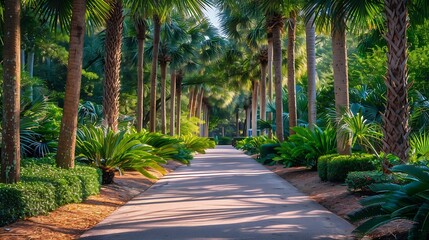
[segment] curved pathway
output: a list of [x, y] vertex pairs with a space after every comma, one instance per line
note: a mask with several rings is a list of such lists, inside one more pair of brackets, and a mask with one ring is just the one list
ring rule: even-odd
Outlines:
[[149, 189], [126, 204], [92, 229], [84, 234], [81, 239], [102, 239], [177, 240], [281, 240], [292, 239], [296, 240], [319, 239], [353, 239], [349, 236], [353, 226], [308, 198], [294, 187], [240, 151], [234, 149], [230, 146], [221, 146], [214, 149], [208, 150], [206, 155], [197, 155], [189, 167], [185, 166], [178, 169], [160, 180]]

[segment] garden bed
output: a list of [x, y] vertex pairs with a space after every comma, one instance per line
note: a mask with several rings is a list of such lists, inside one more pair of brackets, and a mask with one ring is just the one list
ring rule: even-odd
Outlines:
[[[79, 236], [102, 220], [119, 207], [123, 205], [137, 195], [149, 188], [156, 181], [150, 180], [137, 172], [127, 172], [122, 176], [115, 176], [115, 184], [106, 185], [102, 187], [99, 195], [89, 197], [83, 203], [75, 204], [69, 204], [61, 207], [45, 216], [32, 217], [6, 226], [0, 229], [0, 239], [5, 240], [38, 239], [77, 239]], [[170, 172], [180, 166], [178, 162], [169, 161], [165, 168]]]

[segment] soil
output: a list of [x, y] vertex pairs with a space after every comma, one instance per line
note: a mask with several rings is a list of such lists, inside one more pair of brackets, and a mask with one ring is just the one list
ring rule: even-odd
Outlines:
[[[91, 196], [82, 203], [65, 205], [59, 208], [45, 216], [38, 216], [29, 218], [0, 228], [0, 239], [5, 240], [41, 239], [45, 240], [52, 239], [76, 239], [86, 231], [104, 219], [111, 213], [134, 197], [147, 189], [156, 182], [145, 177], [137, 172], [128, 171], [123, 176], [115, 176], [114, 183], [107, 185], [103, 185], [99, 195]], [[170, 161], [164, 166], [169, 173], [181, 165], [176, 162]]]
[[[0, 229], [0, 239], [4, 240], [39, 239], [77, 239], [79, 236], [102, 220], [115, 210], [137, 195], [149, 188], [155, 181], [149, 179], [136, 172], [128, 172], [121, 176], [116, 176], [113, 184], [103, 186], [99, 195], [90, 197], [82, 203], [76, 204], [69, 204], [59, 208], [45, 216], [41, 216], [33, 217], [11, 224]], [[275, 166], [267, 166], [267, 168], [286, 180], [292, 184], [305, 194], [339, 216], [345, 218], [348, 213], [360, 207], [358, 200], [365, 196], [362, 194], [349, 192], [345, 185], [320, 181], [316, 171], [312, 171], [303, 167], [285, 168], [279, 164]], [[388, 225], [373, 233], [370, 238], [383, 240], [392, 239], [406, 239], [406, 230], [410, 223], [399, 221]], [[166, 169], [170, 172], [177, 168], [181, 164], [171, 161], [166, 165]]]

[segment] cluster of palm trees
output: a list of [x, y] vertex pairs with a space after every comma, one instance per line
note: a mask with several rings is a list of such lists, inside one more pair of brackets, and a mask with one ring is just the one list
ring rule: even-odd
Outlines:
[[[144, 41], [146, 37], [148, 22], [152, 19], [153, 30], [151, 85], [150, 131], [156, 131], [156, 107], [157, 69], [160, 50], [167, 45], [169, 35], [161, 43], [161, 25], [175, 12], [188, 18], [201, 17], [203, 8], [209, 6], [210, 2], [206, 0], [170, 1], [94, 0], [80, 0], [54, 1], [50, 0], [36, 1], [27, 0], [17, 1], [4, 1], [4, 24], [5, 28], [4, 55], [4, 67], [3, 102], [4, 106], [3, 123], [2, 166], [0, 178], [2, 182], [11, 183], [19, 181], [20, 147], [19, 143], [20, 83], [20, 49], [21, 45], [20, 34], [20, 14], [22, 8], [31, 8], [35, 10], [43, 21], [50, 21], [53, 28], [61, 27], [70, 33], [69, 51], [63, 113], [56, 160], [58, 167], [69, 168], [74, 168], [78, 107], [80, 97], [84, 36], [88, 28], [105, 27], [105, 74], [103, 101], [104, 120], [106, 125], [115, 131], [118, 127], [122, 33], [124, 17], [124, 9], [126, 9], [135, 22], [138, 38], [138, 48], [139, 68], [138, 72], [139, 88], [139, 102], [137, 112], [137, 128], [141, 129], [143, 125], [143, 71]], [[162, 73], [162, 82], [165, 82], [166, 63], [171, 62], [172, 78], [179, 90], [185, 70], [185, 60], [175, 59], [171, 51], [165, 52], [168, 56], [164, 55], [160, 61]], [[177, 96], [178, 100], [177, 117], [180, 123], [180, 90]], [[166, 121], [164, 112], [162, 116], [162, 131], [165, 132]], [[161, 97], [161, 108], [165, 112], [165, 95]], [[193, 27], [202, 26], [203, 24], [195, 23]], [[199, 41], [202, 37], [205, 42], [207, 36], [201, 35]], [[195, 32], [203, 32], [208, 29], [200, 29]], [[206, 28], [212, 27], [206, 24]]]
[[[297, 17], [303, 17], [306, 23], [308, 82], [308, 113], [310, 128], [315, 122], [316, 117], [315, 90], [315, 70], [314, 39], [315, 27], [321, 31], [330, 32], [332, 41], [335, 105], [338, 118], [349, 110], [349, 96], [346, 37], [346, 31], [362, 31], [375, 28], [383, 32], [386, 37], [388, 49], [387, 58], [387, 71], [386, 75], [387, 97], [386, 110], [383, 116], [383, 151], [397, 155], [403, 161], [407, 161], [409, 147], [408, 138], [410, 131], [408, 124], [409, 118], [407, 62], [407, 46], [406, 35], [408, 23], [408, 12], [407, 7], [427, 11], [427, 1], [407, 1], [403, 0], [381, 1], [376, 0], [354, 1], [329, 0], [287, 1], [282, 0], [266, 1], [251, 1], [242, 2], [223, 0], [217, 0], [218, 4], [222, 10], [224, 31], [230, 36], [251, 45], [255, 36], [264, 37], [258, 41], [259, 47], [268, 42], [268, 82], [271, 83], [271, 71], [274, 67], [274, 76], [276, 115], [276, 135], [279, 140], [283, 141], [282, 102], [282, 50], [281, 39], [282, 32], [286, 25], [288, 33], [287, 50], [287, 73], [289, 120], [289, 129], [297, 125], [296, 108], [294, 47], [297, 23]], [[264, 60], [261, 64], [262, 76], [260, 80], [254, 80], [252, 102], [257, 102], [256, 96], [260, 84], [262, 95], [272, 96], [270, 91], [266, 94], [264, 87], [266, 81]], [[338, 152], [344, 154], [350, 154], [350, 141], [338, 137]], [[261, 97], [261, 106], [265, 105], [265, 97]], [[265, 110], [261, 108], [261, 119], [265, 115]], [[415, 15], [426, 16], [422, 13], [414, 12]], [[252, 105], [252, 112], [256, 113], [256, 107]], [[252, 121], [256, 120], [255, 113]], [[257, 34], [258, 31], [265, 34]]]
[[[180, 134], [181, 98], [184, 75], [191, 69], [196, 70], [190, 78], [193, 82], [189, 96], [189, 117], [198, 117], [207, 120], [208, 107], [205, 101], [207, 95], [216, 98], [216, 92], [224, 86], [252, 87], [252, 112], [257, 113], [257, 95], [261, 96], [261, 119], [275, 120], [276, 129], [275, 134], [278, 140], [284, 140], [283, 112], [283, 59], [282, 52], [283, 30], [287, 28], [287, 72], [289, 129], [297, 125], [295, 54], [296, 31], [302, 18], [305, 23], [307, 58], [308, 92], [308, 120], [310, 128], [316, 123], [316, 93], [315, 28], [330, 32], [332, 40], [335, 102], [337, 117], [347, 111], [349, 106], [346, 32], [378, 27], [385, 34], [388, 46], [386, 79], [387, 93], [386, 111], [383, 115], [383, 152], [396, 154], [401, 160], [406, 161], [408, 149], [409, 121], [406, 32], [408, 17], [407, 7], [427, 11], [427, 1], [381, 0], [346, 1], [341, 0], [265, 1], [254, 0], [242, 1], [218, 0], [67, 0], [63, 1], [49, 0], [4, 0], [4, 25], [3, 91], [2, 166], [1, 182], [15, 182], [19, 180], [19, 160], [20, 44], [20, 8], [31, 8], [38, 12], [42, 20], [50, 23], [53, 28], [60, 26], [70, 33], [66, 88], [57, 157], [57, 165], [64, 168], [73, 168], [77, 122], [77, 112], [80, 96], [84, 36], [87, 29], [105, 28], [105, 60], [103, 107], [105, 124], [115, 131], [118, 127], [122, 36], [124, 16], [130, 17], [135, 26], [137, 38], [138, 78], [136, 121], [136, 130], [141, 130], [144, 125], [144, 77], [143, 66], [145, 54], [151, 58], [150, 83], [149, 130], [157, 131], [157, 110], [161, 109], [160, 132], [167, 133], [166, 95], [168, 66], [170, 70], [170, 134]], [[202, 9], [215, 4], [221, 11], [223, 31], [231, 38], [228, 45], [205, 20], [201, 20]], [[350, 153], [350, 147], [344, 139], [338, 138], [338, 152], [345, 154]], [[200, 77], [229, 81], [215, 86], [209, 91], [203, 83], [211, 80]], [[275, 102], [275, 116], [266, 115], [266, 100]], [[157, 99], [158, 65], [161, 77], [161, 98]], [[222, 61], [213, 65], [213, 56], [223, 52]], [[252, 114], [252, 129], [256, 130], [256, 114]], [[242, 85], [243, 79], [252, 81]], [[259, 73], [248, 69], [257, 69], [259, 65]], [[207, 131], [208, 125], [202, 126]]]

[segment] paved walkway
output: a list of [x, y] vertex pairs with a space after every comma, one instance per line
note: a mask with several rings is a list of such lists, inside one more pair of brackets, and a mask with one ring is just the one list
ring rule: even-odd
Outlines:
[[188, 240], [274, 240], [341, 239], [350, 239], [348, 236], [353, 228], [349, 223], [330, 212], [301, 193], [293, 186], [262, 166], [254, 160], [229, 146], [223, 146], [207, 151], [206, 155], [198, 155], [189, 167], [182, 167], [160, 180], [149, 189], [129, 202], [82, 236], [82, 239], [91, 239]]

